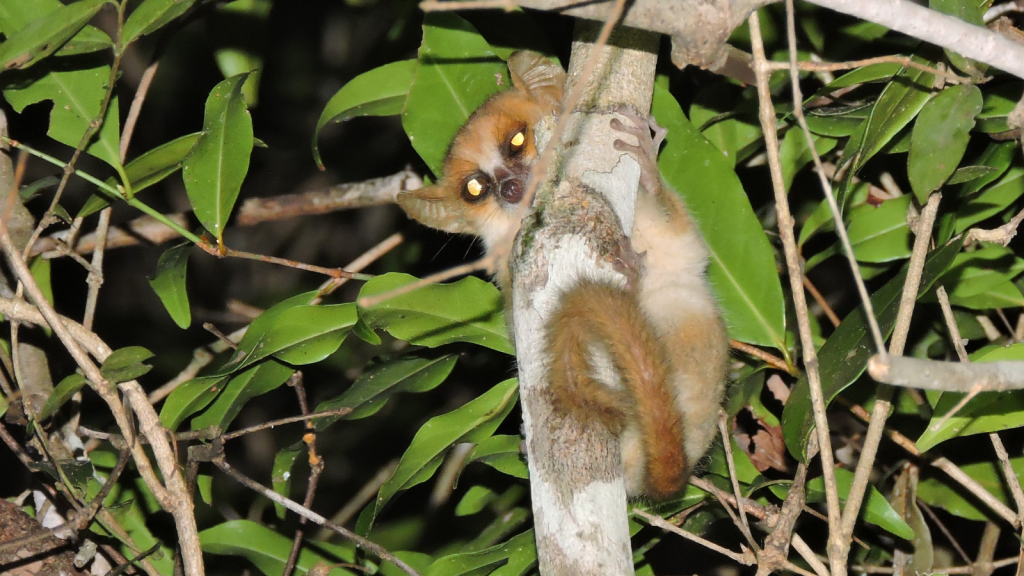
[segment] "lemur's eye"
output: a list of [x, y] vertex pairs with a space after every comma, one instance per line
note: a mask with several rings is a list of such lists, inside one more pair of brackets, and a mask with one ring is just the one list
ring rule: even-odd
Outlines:
[[489, 182], [487, 177], [481, 173], [477, 173], [466, 180], [463, 186], [462, 195], [464, 199], [469, 202], [476, 202], [482, 199], [487, 194], [489, 186]]
[[508, 141], [509, 152], [509, 156], [515, 156], [522, 150], [526, 142], [526, 138], [525, 129], [520, 129], [515, 132]]

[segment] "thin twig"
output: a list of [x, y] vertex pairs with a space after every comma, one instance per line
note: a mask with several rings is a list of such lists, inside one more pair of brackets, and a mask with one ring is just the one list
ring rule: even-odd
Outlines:
[[805, 288], [811, 295], [834, 327], [838, 327], [841, 321], [837, 314], [834, 311], [820, 292], [807, 276], [803, 276], [803, 284]]
[[[331, 521], [339, 525], [344, 525], [363, 509], [376, 495], [381, 487], [392, 475], [401, 460], [395, 458], [379, 469], [370, 480], [366, 482], [348, 502], [332, 517]], [[325, 541], [334, 533], [329, 530], [322, 528], [314, 539], [318, 541]]]
[[314, 420], [327, 417], [340, 417], [345, 416], [351, 413], [352, 409], [348, 407], [339, 408], [310, 413], [291, 417], [283, 418], [238, 430], [230, 433], [224, 434], [220, 437], [225, 441], [240, 437], [244, 435], [283, 425], [299, 422], [305, 422], [310, 423]]
[[882, 355], [887, 354], [881, 331], [878, 325], [871, 301], [865, 285], [834, 194], [820, 157], [816, 150], [814, 139], [808, 126], [802, 108], [802, 94], [799, 84], [799, 77], [796, 58], [797, 52], [795, 33], [795, 18], [792, 0], [787, 0], [787, 30], [792, 98], [794, 106], [793, 113], [804, 134], [809, 147], [822, 190], [829, 205], [835, 222], [835, 230], [841, 242], [862, 303], [868, 324], [878, 353]]
[[994, 570], [992, 563], [994, 557], [995, 549], [1001, 534], [1001, 528], [995, 523], [990, 521], [985, 524], [982, 536], [977, 557], [973, 564], [974, 568], [971, 573], [971, 576], [990, 576]]
[[943, 285], [939, 285], [936, 291], [937, 296], [947, 328], [950, 334], [951, 341], [959, 359], [962, 362], [969, 362], [969, 358], [965, 346], [965, 342], [961, 337], [958, 326], [953, 315], [947, 293]]
[[[358, 273], [399, 245], [405, 240], [401, 233], [394, 233], [365, 252], [347, 265], [344, 269]], [[332, 293], [339, 287], [348, 282], [348, 278], [334, 278], [323, 283], [319, 288], [320, 296], [314, 299], [313, 304], [318, 304], [323, 297]]]
[[110, 219], [112, 208], [108, 206], [100, 211], [96, 235], [97, 239], [91, 262], [91, 268], [87, 277], [88, 290], [85, 310], [82, 323], [85, 328], [91, 330], [95, 316], [99, 290], [104, 280], [103, 267], [107, 236], [110, 226]]
[[[832, 536], [840, 533], [840, 508], [836, 485], [834, 459], [831, 446], [816, 352], [801, 278], [803, 274], [794, 233], [794, 221], [790, 211], [782, 174], [774, 110], [769, 87], [769, 72], [760, 30], [758, 15], [755, 11], [748, 19], [755, 59], [754, 63], [757, 80], [760, 119], [765, 140], [775, 200], [778, 227], [783, 243], [791, 289], [798, 325], [805, 370], [807, 375], [826, 491], [829, 531]], [[845, 576], [845, 565], [840, 566], [830, 553], [832, 576]]]
[[[942, 471], [989, 507], [992, 511], [1012, 525], [1016, 525], [1017, 521], [1015, 513], [993, 495], [983, 486], [972, 478], [952, 462], [944, 457], [938, 457], [926, 461], [932, 466]], [[896, 430], [886, 429], [884, 434], [897, 445], [913, 456], [921, 456], [914, 441], [908, 438]], [[851, 413], [867, 423], [871, 417], [864, 408], [858, 405], [846, 404]]]
[[[883, 384], [878, 387], [870, 421], [843, 513], [842, 531], [837, 538], [842, 543], [836, 548], [844, 564], [850, 549], [849, 539], [858, 520], [861, 506], [890, 410], [894, 388]], [[897, 358], [903, 354], [916, 301], [918, 295], [925, 262], [931, 240], [931, 233], [936, 217], [941, 195], [937, 193], [930, 196], [919, 218], [912, 254], [903, 288], [897, 317], [889, 349], [889, 358]]]
[[[22, 254], [22, 258], [28, 258], [32, 247], [44, 231], [53, 221], [53, 215], [60, 201], [71, 175], [75, 173], [74, 167], [78, 159], [92, 139], [102, 126], [116, 87], [117, 78], [120, 72], [120, 64], [123, 53], [119, 46], [119, 40], [126, 3], [120, 3], [118, 7], [118, 40], [115, 44], [114, 56], [106, 86], [97, 116], [91, 120], [79, 143], [75, 148], [71, 158], [63, 167], [62, 176], [49, 206], [30, 236]], [[124, 185], [129, 187], [129, 183], [124, 177]], [[124, 171], [121, 167], [119, 171], [124, 176]]]
[[1017, 361], [1006, 361], [968, 364], [906, 357], [890, 358], [888, 363], [875, 354], [868, 361], [868, 373], [877, 381], [900, 386], [951, 392], [969, 392], [973, 390], [989, 392], [999, 392], [1024, 388], [1024, 365]]
[[741, 547], [743, 552], [737, 553], [733, 552], [705, 539], [684, 530], [666, 521], [662, 518], [658, 516], [650, 514], [638, 508], [633, 508], [633, 514], [645, 519], [651, 525], [676, 534], [728, 557], [738, 563], [748, 566], [754, 565], [756, 561], [754, 554], [748, 549]]
[[918, 498], [916, 504], [929, 518], [936, 526], [959, 555], [964, 562], [970, 563], [971, 560], [949, 530], [941, 520], [927, 504]]
[[223, 247], [214, 246], [204, 240], [196, 244], [206, 253], [219, 258], [230, 257], [253, 260], [317, 273], [335, 278], [345, 278], [365, 281], [372, 279], [371, 275], [354, 273], [340, 268], [330, 268], [307, 264], [289, 259], [259, 254]]
[[[419, 176], [407, 169], [392, 175], [365, 181], [335, 185], [323, 190], [265, 198], [247, 200], [240, 207], [235, 223], [239, 226], [249, 226], [264, 222], [302, 215], [325, 214], [336, 211], [392, 202], [399, 191], [415, 189], [422, 181]], [[180, 232], [148, 214], [132, 220], [122, 227], [112, 227], [108, 239], [108, 249], [132, 246], [145, 242], [157, 245], [181, 237]], [[60, 231], [38, 240], [31, 249], [31, 255], [43, 254], [47, 258], [55, 258], [69, 255], [66, 245], [74, 244], [74, 253], [90, 253], [95, 245], [95, 233], [86, 234], [76, 241], [66, 232]], [[189, 213], [163, 214], [164, 218], [183, 228], [189, 226]]]
[[[731, 447], [731, 435], [728, 428], [728, 422], [729, 417], [724, 411], [720, 411], [718, 421], [719, 431], [723, 440], [723, 447], [725, 452], [727, 465], [734, 494], [738, 500], [742, 496], [736, 472], [735, 464]], [[744, 510], [738, 510], [739, 521], [738, 525], [748, 544], [756, 555], [760, 550], [753, 537]]]
[[[310, 473], [307, 483], [307, 489], [303, 504], [304, 508], [311, 509], [320, 477], [324, 469], [324, 463], [323, 459], [316, 450], [316, 430], [311, 420], [306, 420], [305, 425], [306, 432], [302, 438], [307, 447], [308, 461], [310, 468]], [[306, 531], [307, 518], [301, 517], [293, 538], [292, 547], [282, 572], [282, 576], [292, 576]], [[296, 393], [302, 415], [309, 416], [309, 410], [301, 371], [296, 371], [289, 380], [289, 386], [293, 387]]]
[[759, 348], [739, 341], [730, 339], [729, 342], [732, 348], [758, 359], [775, 368], [783, 371], [794, 376], [794, 371], [792, 367], [788, 366], [785, 361]]
[[424, 12], [450, 11], [459, 10], [482, 9], [502, 9], [509, 13], [517, 7], [515, 0], [477, 0], [443, 1], [427, 0], [419, 3], [419, 8]]
[[414, 569], [383, 547], [344, 528], [329, 521], [322, 516], [283, 496], [251, 479], [235, 469], [227, 463], [222, 454], [213, 459], [213, 463], [226, 474], [243, 485], [293, 512], [333, 531], [381, 559], [391, 562], [408, 575], [413, 576], [420, 576]]
[[[871, 574], [894, 574], [894, 567], [888, 566], [852, 565], [851, 569], [856, 572], [861, 572]], [[973, 570], [973, 564], [966, 566], [962, 566], [941, 568], [941, 573], [946, 574], [970, 574]], [[1014, 556], [992, 562], [993, 569], [996, 569], [1015, 564], [1022, 557], [1018, 556]]]
[[459, 276], [471, 273], [480, 270], [489, 270], [487, 263], [494, 260], [489, 256], [479, 260], [458, 266], [430, 275], [411, 283], [392, 290], [387, 291], [377, 295], [364, 297], [357, 300], [357, 306], [365, 308], [369, 308], [391, 299], [407, 294], [425, 286], [441, 282]]
[[[895, 63], [903, 66], [920, 70], [940, 77], [953, 84], [967, 84], [973, 81], [969, 78], [964, 78], [950, 72], [919, 63], [909, 57], [892, 55], [864, 59], [840, 62], [827, 62], [797, 61], [796, 65], [799, 70], [806, 71], [832, 71], [847, 70], [882, 63]], [[792, 68], [792, 62], [769, 62], [769, 67], [774, 70], [784, 70]]]
[[[799, 517], [806, 501], [805, 486], [807, 471], [806, 464], [800, 463], [782, 507], [780, 514], [765, 542], [763, 550], [758, 555], [759, 563], [757, 572], [758, 576], [766, 576], [781, 569], [787, 561], [790, 545], [794, 540], [794, 530], [796, 521]], [[819, 576], [824, 576], [828, 573], [826, 568], [818, 562], [819, 566], [811, 565]]]
[[159, 60], [154, 60], [145, 70], [141, 77], [128, 113], [125, 122], [121, 137], [120, 155], [122, 163], [126, 159], [127, 153], [142, 106], [145, 100], [159, 66]]
[[241, 204], [235, 219], [237, 225], [246, 226], [300, 216], [325, 214], [337, 211], [382, 205], [395, 204], [399, 193], [418, 189], [423, 186], [423, 179], [409, 168], [391, 175], [362, 181], [332, 185], [326, 189], [276, 196], [248, 199]]
[[[165, 435], [165, 430], [138, 383], [133, 381], [121, 384], [121, 388], [132, 405], [143, 433], [150, 439], [160, 469], [167, 483], [166, 487], [157, 479], [144, 449], [135, 441], [134, 428], [120, 399], [89, 357], [72, 331], [72, 323], [58, 315], [40, 290], [20, 253], [11, 240], [5, 222], [0, 221], [0, 244], [11, 269], [20, 280], [44, 324], [49, 325], [84, 373], [96, 391], [107, 404], [132, 450], [133, 457], [142, 478], [157, 500], [174, 517], [183, 551], [188, 576], [201, 576], [204, 572], [200, 545], [191, 503], [173, 451]], [[98, 343], [91, 351], [103, 360], [111, 353], [109, 347], [89, 331], [76, 324], [80, 337], [92, 336]]]
[[1009, 221], [1003, 225], [991, 230], [981, 229], [970, 229], [965, 240], [965, 244], [975, 241], [981, 241], [997, 243], [1003, 246], [1007, 246], [1017, 233], [1017, 229], [1024, 218], [1024, 208]]

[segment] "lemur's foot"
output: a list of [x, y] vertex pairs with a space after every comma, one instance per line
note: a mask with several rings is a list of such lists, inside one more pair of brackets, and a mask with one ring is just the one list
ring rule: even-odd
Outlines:
[[610, 127], [614, 130], [630, 134], [637, 138], [638, 144], [633, 145], [621, 140], [615, 140], [614, 144], [615, 150], [635, 153], [641, 166], [641, 184], [648, 190], [654, 189], [650, 184], [654, 185], [661, 181], [657, 166], [657, 157], [659, 149], [667, 133], [666, 129], [657, 124], [652, 116], [642, 116], [625, 105], [620, 105], [614, 111], [624, 116], [631, 122], [627, 124], [614, 117], [610, 122]]
[[618, 245], [612, 255], [612, 263], [616, 271], [623, 275], [626, 280], [626, 291], [633, 292], [639, 288], [640, 282], [640, 278], [643, 274], [645, 269], [644, 261], [646, 253], [637, 253], [633, 248], [630, 240], [623, 235], [620, 240]]

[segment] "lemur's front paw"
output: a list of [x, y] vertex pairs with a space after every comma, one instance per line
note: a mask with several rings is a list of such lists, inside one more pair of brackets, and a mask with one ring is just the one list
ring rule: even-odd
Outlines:
[[644, 116], [639, 114], [625, 105], [620, 105], [613, 111], [625, 117], [631, 122], [628, 126], [617, 118], [613, 118], [609, 123], [612, 129], [635, 136], [638, 140], [638, 145], [631, 145], [621, 140], [616, 140], [614, 144], [617, 150], [634, 152], [655, 159], [667, 133], [666, 129], [657, 124], [653, 116]]
[[[610, 127], [614, 130], [632, 135], [637, 138], [638, 144], [633, 145], [619, 139], [615, 140], [614, 144], [615, 150], [636, 153], [642, 169], [642, 178], [659, 177], [652, 175], [658, 174], [657, 167], [657, 158], [660, 147], [667, 133], [666, 129], [657, 124], [652, 116], [642, 116], [625, 105], [620, 105], [614, 111], [628, 119], [630, 123], [626, 124], [617, 118], [613, 118], [610, 122]], [[645, 187], [649, 189], [646, 183], [642, 182]]]

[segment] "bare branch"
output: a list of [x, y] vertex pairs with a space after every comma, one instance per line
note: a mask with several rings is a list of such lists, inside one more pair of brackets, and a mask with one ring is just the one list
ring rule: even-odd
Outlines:
[[[759, 115], [765, 139], [774, 194], [779, 232], [782, 239], [790, 284], [798, 325], [805, 370], [808, 378], [813, 413], [825, 482], [829, 529], [830, 535], [840, 534], [840, 508], [836, 485], [833, 456], [817, 358], [802, 281], [803, 274], [794, 232], [794, 220], [790, 211], [783, 181], [774, 109], [769, 88], [770, 71], [767, 66], [758, 18], [756, 12], [748, 18], [755, 60], [759, 105]], [[833, 576], [845, 576], [845, 565], [838, 565], [836, 559], [830, 555]]]
[[876, 354], [868, 360], [868, 373], [877, 381], [898, 386], [954, 392], [969, 392], [977, 386], [984, 392], [998, 392], [1024, 388], [1024, 362], [1010, 361], [970, 364], [904, 357], [890, 357], [887, 361]]

